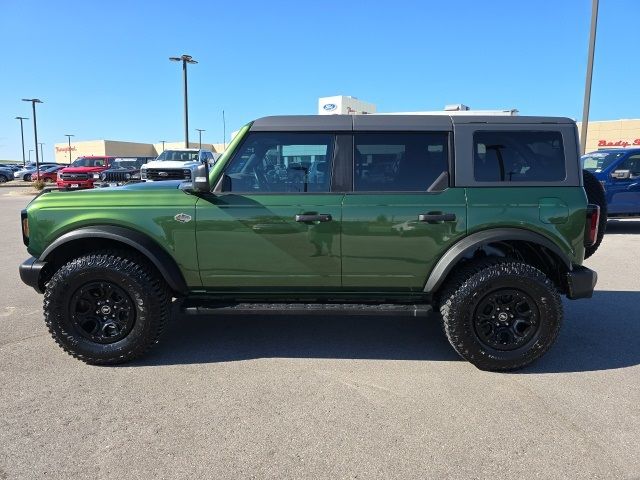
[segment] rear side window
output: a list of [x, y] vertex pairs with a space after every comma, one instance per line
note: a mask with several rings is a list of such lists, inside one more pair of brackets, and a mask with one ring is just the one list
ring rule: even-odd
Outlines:
[[415, 192], [426, 191], [442, 173], [448, 170], [448, 138], [446, 133], [360, 133], [354, 135], [354, 191], [384, 191], [395, 192], [410, 191]]
[[561, 181], [566, 178], [565, 159], [561, 133], [550, 131], [476, 131], [474, 135], [474, 177], [476, 181], [489, 182], [544, 182]]

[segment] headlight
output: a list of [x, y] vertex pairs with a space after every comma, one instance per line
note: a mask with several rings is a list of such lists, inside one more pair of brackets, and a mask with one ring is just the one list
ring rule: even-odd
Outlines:
[[98, 173], [94, 173], [93, 175], [93, 179], [96, 180], [100, 179], [100, 174]]
[[130, 173], [126, 173], [125, 175], [125, 179], [129, 180], [131, 178], [131, 174]]
[[139, 173], [141, 172], [135, 172], [131, 174], [131, 178], [134, 179], [140, 179], [141, 174]]
[[99, 176], [100, 180], [105, 181], [106, 179], [106, 174], [105, 172], [101, 172]]
[[145, 179], [147, 178], [147, 174], [146, 169], [141, 169], [140, 172], [141, 179]]
[[183, 172], [184, 177], [186, 180], [190, 180], [191, 178], [191, 170], [187, 169], [184, 169]]

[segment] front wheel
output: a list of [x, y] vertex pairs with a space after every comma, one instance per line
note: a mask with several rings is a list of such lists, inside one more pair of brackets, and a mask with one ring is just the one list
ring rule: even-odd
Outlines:
[[0, 174], [0, 183], [5, 183], [9, 181], [9, 179], [5, 176]]
[[74, 259], [61, 267], [47, 284], [44, 299], [44, 310], [45, 320], [52, 337], [67, 353], [89, 364], [115, 364], [127, 362], [143, 354], [158, 341], [170, 314], [170, 294], [164, 280], [141, 259], [124, 254], [111, 252], [97, 252]]
[[445, 332], [451, 344], [458, 354], [482, 370], [499, 371], [515, 370], [524, 367], [542, 356], [553, 344], [558, 334], [563, 315], [561, 299], [554, 285], [541, 271], [530, 265], [518, 261], [496, 258], [471, 262], [454, 274], [444, 289], [440, 307]]
[[23, 181], [28, 182], [30, 182], [32, 178], [31, 174], [26, 174], [25, 176], [24, 174]]

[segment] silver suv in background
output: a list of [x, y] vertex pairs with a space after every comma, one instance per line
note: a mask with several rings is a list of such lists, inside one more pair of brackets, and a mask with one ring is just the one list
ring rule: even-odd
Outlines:
[[170, 149], [164, 151], [154, 160], [141, 167], [140, 173], [142, 181], [182, 180], [187, 181], [191, 181], [193, 171], [198, 165], [207, 162], [210, 168], [221, 155], [210, 150], [202, 149], [185, 149]]

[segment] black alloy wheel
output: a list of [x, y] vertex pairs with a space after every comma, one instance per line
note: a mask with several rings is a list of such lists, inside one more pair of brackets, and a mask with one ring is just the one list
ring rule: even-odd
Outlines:
[[88, 283], [79, 288], [71, 298], [70, 303], [70, 309], [72, 324], [80, 335], [94, 342], [104, 344], [117, 342], [127, 336], [133, 327], [136, 317], [136, 311], [132, 299], [122, 288], [111, 282], [102, 281]]
[[479, 341], [488, 347], [503, 351], [509, 351], [517, 349], [529, 343], [535, 336], [538, 331], [540, 323], [540, 314], [535, 302], [529, 295], [518, 289], [499, 289], [484, 296], [477, 305], [474, 314], [474, 328]]

